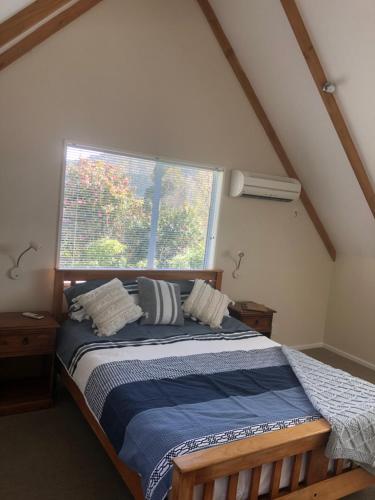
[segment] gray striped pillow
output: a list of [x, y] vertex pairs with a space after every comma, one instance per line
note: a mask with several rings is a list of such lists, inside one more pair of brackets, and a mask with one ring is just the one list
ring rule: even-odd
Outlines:
[[158, 280], [154, 280], [143, 277], [138, 278], [139, 294], [139, 304], [144, 314], [141, 319], [141, 324], [150, 324], [154, 325], [159, 324], [184, 325], [184, 319], [183, 312], [181, 307], [180, 288], [179, 284]]

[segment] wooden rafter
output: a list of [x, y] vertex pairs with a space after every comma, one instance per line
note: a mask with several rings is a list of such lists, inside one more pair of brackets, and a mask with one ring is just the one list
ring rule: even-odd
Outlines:
[[4, 52], [0, 54], [0, 71], [12, 63], [48, 38], [55, 33], [73, 21], [77, 18], [100, 2], [102, 0], [80, 0], [48, 21]]
[[6, 44], [30, 28], [44, 19], [65, 4], [69, 2], [69, 0], [37, 0], [26, 7], [7, 20], [0, 24], [0, 47]]
[[294, 0], [280, 0], [295, 36], [326, 108], [356, 177], [366, 199], [373, 216], [375, 217], [375, 193], [372, 185], [358, 151], [351, 136], [349, 129], [342, 114], [334, 95], [323, 91], [323, 86], [327, 82], [327, 78], [318, 56], [297, 6]]
[[[300, 180], [280, 141], [259, 100], [228, 39], [215, 13], [208, 0], [197, 0], [223, 52], [238, 80], [246, 96], [261, 124], [284, 168], [287, 174], [291, 177]], [[304, 188], [302, 188], [301, 195], [301, 200], [332, 259], [335, 260], [336, 256], [336, 251], [333, 244]]]

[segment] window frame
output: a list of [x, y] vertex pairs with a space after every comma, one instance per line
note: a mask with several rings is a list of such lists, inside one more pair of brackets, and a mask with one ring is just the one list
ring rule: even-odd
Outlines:
[[[225, 168], [210, 164], [203, 164], [199, 162], [192, 162], [182, 161], [158, 155], [149, 155], [128, 151], [90, 145], [86, 145], [72, 140], [64, 140], [63, 147], [62, 163], [60, 179], [60, 189], [59, 210], [57, 232], [57, 238], [55, 266], [57, 270], [77, 270], [88, 269], [79, 267], [69, 268], [62, 267], [60, 261], [61, 241], [63, 218], [65, 187], [65, 180], [67, 160], [67, 151], [68, 147], [80, 148], [109, 154], [129, 156], [140, 159], [153, 161], [157, 163], [166, 163], [172, 165], [191, 168], [196, 168], [213, 171], [219, 174], [213, 177], [213, 182], [215, 194], [211, 199], [207, 228], [205, 254], [202, 270], [212, 268], [215, 259], [218, 223], [221, 209], [223, 180], [225, 173]], [[145, 270], [154, 269], [158, 270], [157, 268], [118, 268], [97, 267], [89, 269], [94, 271], [97, 270]], [[178, 269], [180, 270], [191, 270], [190, 269]], [[164, 268], [159, 270], [169, 270]]]

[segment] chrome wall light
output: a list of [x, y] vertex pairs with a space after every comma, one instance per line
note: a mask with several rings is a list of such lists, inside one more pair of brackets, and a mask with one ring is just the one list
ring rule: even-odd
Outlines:
[[245, 254], [244, 251], [240, 250], [237, 254], [237, 259], [235, 262], [235, 268], [232, 273], [232, 277], [235, 279], [237, 279], [238, 278], [240, 274], [239, 271], [241, 264], [243, 258]]
[[42, 247], [38, 243], [34, 241], [30, 241], [29, 246], [19, 255], [17, 259], [16, 264], [13, 268], [10, 269], [9, 273], [9, 277], [14, 280], [16, 280], [20, 277], [21, 273], [20, 264], [22, 258], [25, 254], [31, 250], [37, 251]]

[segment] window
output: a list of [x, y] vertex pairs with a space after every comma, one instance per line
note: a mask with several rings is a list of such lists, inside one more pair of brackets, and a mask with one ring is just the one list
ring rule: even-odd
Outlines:
[[59, 268], [122, 268], [197, 269], [211, 266], [215, 225], [222, 172], [215, 170], [125, 154], [113, 153], [75, 145], [67, 145], [66, 156], [62, 214], [60, 227]]

